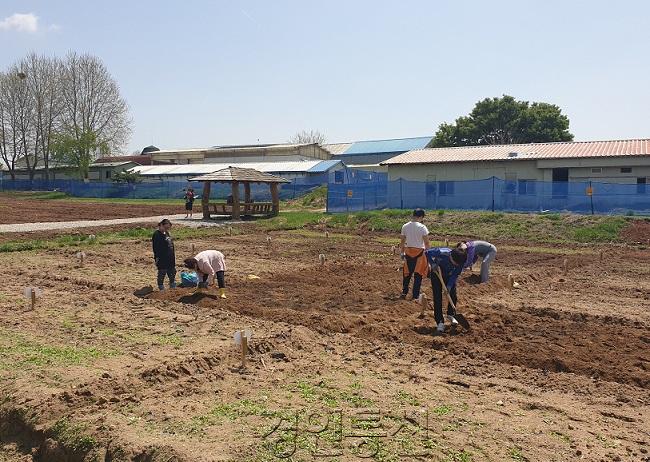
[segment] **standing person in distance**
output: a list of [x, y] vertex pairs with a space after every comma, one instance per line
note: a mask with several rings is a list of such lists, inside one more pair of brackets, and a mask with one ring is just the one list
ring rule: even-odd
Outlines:
[[220, 298], [226, 299], [225, 288], [225, 272], [226, 268], [224, 254], [216, 250], [206, 250], [199, 253], [195, 256], [184, 260], [184, 264], [186, 268], [196, 271], [199, 278], [199, 288], [207, 288], [211, 282], [218, 284]]
[[164, 219], [158, 223], [158, 229], [153, 233], [152, 240], [152, 244], [155, 262], [157, 269], [157, 283], [159, 290], [164, 290], [164, 285], [165, 275], [169, 280], [169, 288], [176, 288], [175, 275], [176, 277], [175, 258], [175, 253], [173, 240], [170, 234], [170, 230], [172, 225], [169, 219]]
[[193, 188], [189, 187], [185, 192], [184, 196], [185, 204], [186, 215], [185, 218], [192, 218], [193, 212], [193, 205], [195, 198], [195, 194]]
[[419, 300], [422, 279], [427, 276], [428, 270], [428, 264], [424, 251], [430, 248], [429, 233], [427, 227], [422, 223], [425, 215], [425, 211], [419, 208], [414, 210], [410, 221], [403, 225], [401, 232], [400, 253], [401, 257], [404, 262], [403, 267], [403, 286], [400, 298], [405, 299], [409, 291], [410, 280], [413, 276], [413, 300]]

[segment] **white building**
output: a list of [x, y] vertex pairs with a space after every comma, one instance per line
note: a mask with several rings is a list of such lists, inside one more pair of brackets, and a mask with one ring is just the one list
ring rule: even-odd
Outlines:
[[645, 185], [650, 177], [650, 139], [633, 139], [629, 140], [542, 143], [420, 149], [410, 151], [382, 162], [388, 169], [389, 180], [400, 179], [431, 182], [438, 181], [480, 180], [495, 177], [511, 182], [523, 182], [533, 180], [551, 182], [585, 182], [620, 183]]

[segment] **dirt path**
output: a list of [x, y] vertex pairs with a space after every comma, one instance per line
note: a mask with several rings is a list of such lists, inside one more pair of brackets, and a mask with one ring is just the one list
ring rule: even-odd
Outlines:
[[69, 229], [108, 226], [124, 224], [157, 222], [166, 217], [175, 222], [181, 222], [187, 226], [211, 224], [202, 222], [201, 218], [185, 219], [185, 215], [165, 215], [142, 217], [101, 220], [68, 221], [56, 222], [21, 223], [13, 224], [6, 224], [0, 225], [0, 233], [17, 233], [39, 231]]

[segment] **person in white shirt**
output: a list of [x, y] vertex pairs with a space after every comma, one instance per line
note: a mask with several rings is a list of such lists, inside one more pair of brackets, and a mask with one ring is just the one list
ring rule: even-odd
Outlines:
[[184, 264], [186, 268], [196, 271], [199, 278], [199, 287], [207, 288], [210, 282], [218, 284], [219, 290], [219, 294], [221, 298], [226, 298], [225, 291], [225, 272], [226, 268], [224, 254], [215, 250], [206, 250], [198, 253], [195, 257], [185, 259]]
[[404, 299], [408, 295], [410, 282], [413, 275], [413, 299], [417, 301], [420, 297], [420, 293], [422, 278], [426, 277], [428, 272], [428, 263], [424, 253], [425, 250], [430, 248], [429, 233], [427, 227], [422, 223], [425, 215], [424, 210], [418, 208], [413, 211], [412, 219], [402, 227], [400, 249], [401, 257], [404, 262], [403, 269], [403, 286], [402, 293], [400, 298]]

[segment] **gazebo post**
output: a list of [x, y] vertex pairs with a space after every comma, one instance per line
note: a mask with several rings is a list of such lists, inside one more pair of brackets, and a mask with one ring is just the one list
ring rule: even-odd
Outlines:
[[232, 194], [233, 198], [232, 211], [232, 220], [240, 220], [240, 212], [239, 189], [239, 181], [232, 181]]
[[270, 184], [270, 188], [272, 200], [272, 216], [277, 216], [279, 213], [279, 198], [278, 183], [274, 182]]
[[251, 187], [250, 182], [245, 182], [244, 185], [245, 196], [244, 215], [249, 215], [250, 211], [251, 193]]
[[203, 189], [201, 201], [203, 215], [203, 219], [210, 219], [209, 202], [210, 199], [211, 183], [210, 181], [203, 181]]

